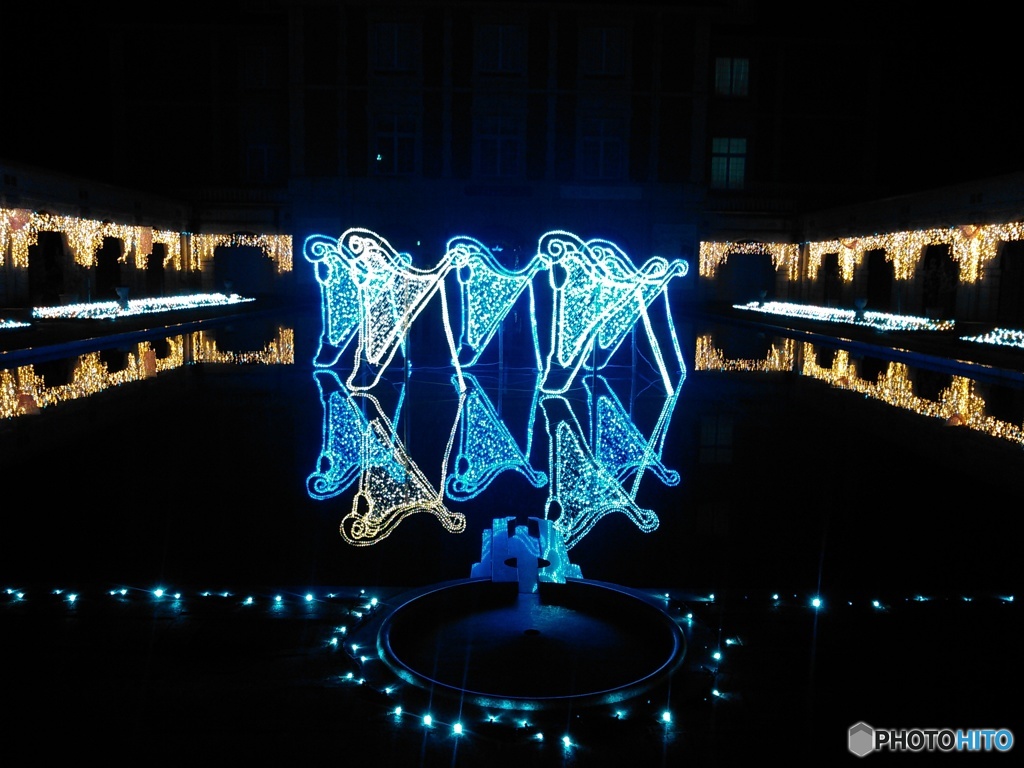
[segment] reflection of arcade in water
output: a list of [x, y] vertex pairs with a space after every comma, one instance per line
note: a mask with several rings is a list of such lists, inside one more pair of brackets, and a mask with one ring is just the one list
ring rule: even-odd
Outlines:
[[775, 339], [761, 359], [729, 357], [715, 344], [713, 333], [703, 333], [696, 338], [695, 370], [703, 371], [792, 372], [823, 382], [837, 389], [848, 390], [899, 409], [942, 420], [947, 425], [967, 428], [988, 436], [1024, 445], [1024, 413], [1017, 390], [996, 383], [980, 381], [967, 375], [945, 374], [893, 360], [873, 359], [853, 355], [846, 349], [825, 347], [788, 338]]
[[[351, 501], [339, 524], [342, 538], [355, 547], [381, 544], [412, 514], [428, 513], [451, 533], [473, 532], [481, 537], [481, 561], [467, 565], [467, 580], [422, 589], [365, 630], [392, 672], [429, 690], [470, 696], [494, 706], [531, 709], [545, 703], [607, 701], [632, 695], [664, 679], [683, 658], [683, 634], [661, 608], [629, 590], [586, 580], [569, 553], [607, 514], [622, 513], [644, 533], [658, 528], [659, 514], [638, 499], [642, 483], [678, 484], [679, 474], [662, 463], [663, 448], [685, 373], [669, 300], [669, 282], [687, 271], [685, 262], [651, 258], [638, 268], [612, 243], [554, 231], [540, 238], [537, 254], [526, 265], [508, 269], [482, 244], [469, 237], [455, 238], [434, 268], [420, 269], [373, 232], [351, 229], [337, 240], [317, 235], [306, 240], [304, 256], [315, 265], [322, 292], [323, 324], [314, 378], [323, 408], [323, 437], [319, 460], [306, 485], [312, 499]], [[437, 387], [435, 422], [448, 425], [433, 449], [414, 457], [404, 441], [408, 387]], [[430, 310], [445, 335], [433, 346], [447, 348], [435, 367], [411, 363], [410, 339]], [[502, 402], [509, 376], [516, 377], [522, 402]], [[505, 325], [514, 318], [519, 330], [515, 349], [506, 349]], [[614, 655], [634, 662], [609, 668], [600, 661]], [[647, 407], [636, 409], [638, 388]], [[401, 351], [404, 364], [391, 364]]]
[[0, 370], [0, 420], [37, 414], [43, 409], [51, 409], [61, 404], [86, 398], [110, 389], [146, 380], [189, 364], [205, 363], [256, 364], [294, 364], [293, 329], [279, 326], [275, 337], [257, 350], [232, 350], [219, 343], [216, 332], [202, 330], [158, 339], [144, 339], [123, 347], [114, 347], [87, 352], [72, 358], [59, 358], [53, 361], [32, 363]]

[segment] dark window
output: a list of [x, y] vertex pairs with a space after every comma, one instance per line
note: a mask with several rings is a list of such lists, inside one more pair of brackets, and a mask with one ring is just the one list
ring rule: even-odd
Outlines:
[[417, 47], [417, 29], [413, 24], [406, 22], [377, 22], [372, 27], [372, 68], [377, 71], [388, 72], [408, 72], [415, 68]]
[[586, 118], [581, 121], [580, 171], [582, 178], [589, 179], [617, 180], [624, 178], [626, 163], [626, 142], [624, 122], [617, 118], [604, 117], [600, 118]]
[[747, 142], [745, 138], [725, 138], [719, 137], [712, 140], [711, 173], [711, 186], [715, 189], [743, 189], [745, 185], [746, 167]]
[[514, 117], [506, 115], [480, 117], [478, 124], [479, 159], [478, 168], [481, 176], [508, 178], [521, 176], [523, 172], [524, 143], [522, 121]]
[[477, 58], [480, 73], [499, 74], [521, 74], [525, 68], [526, 33], [522, 26], [513, 24], [488, 23], [481, 25], [478, 31], [478, 49]]
[[416, 171], [416, 119], [410, 116], [394, 115], [386, 115], [375, 118], [375, 151], [371, 165], [377, 175], [410, 175]]
[[716, 59], [715, 74], [715, 92], [716, 96], [745, 97], [749, 94], [749, 60], [745, 58], [732, 58], [720, 57]]

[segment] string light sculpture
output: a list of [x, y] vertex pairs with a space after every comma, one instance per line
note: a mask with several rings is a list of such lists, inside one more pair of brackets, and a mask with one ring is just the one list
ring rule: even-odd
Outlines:
[[213, 260], [217, 247], [252, 247], [261, 250], [265, 256], [274, 263], [277, 273], [291, 272], [293, 266], [292, 245], [291, 235], [255, 235], [236, 233], [234, 234], [191, 234], [190, 239], [191, 254], [188, 266], [189, 270], [200, 270], [203, 264]]
[[[464, 372], [465, 389], [461, 394], [460, 420], [458, 430], [458, 449], [452, 460], [452, 469], [448, 475], [445, 486], [446, 494], [451, 500], [466, 501], [478, 495], [501, 473], [509, 470], [518, 472], [535, 488], [543, 487], [547, 482], [547, 473], [533, 469], [529, 461], [533, 432], [532, 422], [526, 430], [527, 439], [525, 449], [520, 449], [508, 428], [499, 416], [476, 378]], [[460, 387], [459, 380], [452, 378], [456, 389]], [[535, 390], [535, 402], [540, 390]]]
[[[620, 482], [625, 484], [631, 476], [639, 480], [648, 469], [666, 486], [679, 485], [680, 473], [665, 466], [661, 459], [670, 418], [680, 391], [679, 387], [666, 401], [659, 413], [659, 417], [650, 437], [646, 437], [630, 417], [625, 408], [605, 377], [584, 377], [588, 398], [588, 409], [595, 417], [595, 457]], [[635, 498], [637, 494], [635, 488], [630, 495]]]
[[801, 280], [800, 249], [806, 248], [806, 280], [816, 280], [826, 254], [837, 254], [840, 278], [847, 283], [852, 282], [857, 268], [861, 266], [868, 251], [881, 250], [894, 269], [894, 276], [897, 281], [907, 281], [914, 278], [925, 249], [933, 245], [949, 245], [951, 258], [959, 265], [959, 282], [971, 285], [983, 279], [986, 269], [997, 257], [1002, 243], [1024, 239], [1024, 223], [961, 224], [949, 227], [852, 236], [802, 244], [719, 242], [700, 242], [700, 277], [709, 279], [715, 276], [719, 267], [726, 263], [730, 254], [771, 254], [773, 267], [792, 281]]
[[699, 275], [704, 278], [713, 278], [719, 268], [727, 262], [729, 254], [756, 254], [770, 255], [773, 266], [777, 271], [784, 270], [791, 280], [798, 279], [800, 267], [799, 246], [795, 244], [780, 243], [740, 242], [702, 242], [699, 247]]
[[445, 529], [452, 533], [462, 533], [466, 527], [465, 514], [450, 511], [444, 504], [443, 494], [431, 484], [419, 467], [409, 456], [376, 398], [366, 392], [357, 392], [352, 395], [364, 398], [367, 412], [367, 427], [360, 439], [360, 471], [358, 489], [353, 499], [351, 511], [343, 518], [339, 530], [343, 539], [352, 546], [368, 546], [386, 539], [403, 519], [415, 513], [427, 513], [437, 518]]
[[167, 348], [164, 357], [157, 356], [149, 341], [142, 341], [126, 354], [126, 366], [118, 372], [110, 372], [108, 366], [101, 361], [99, 351], [78, 356], [72, 364], [70, 383], [49, 386], [32, 365], [0, 370], [0, 420], [37, 413], [42, 409], [89, 397], [111, 388], [143, 380], [188, 364], [203, 362], [242, 365], [294, 365], [294, 331], [287, 327], [279, 327], [276, 337], [260, 351], [239, 352], [219, 351], [210, 336], [202, 331], [164, 338]]
[[520, 270], [512, 270], [504, 267], [487, 247], [472, 237], [462, 236], [449, 241], [447, 251], [459, 284], [460, 331], [456, 346], [459, 361], [466, 368], [476, 363], [502, 323], [526, 290], [529, 297], [529, 322], [538, 371], [541, 365], [536, 321], [535, 300], [532, 281], [535, 274], [543, 268], [543, 261], [533, 258]]
[[659, 518], [653, 510], [641, 508], [614, 474], [623, 462], [617, 462], [610, 468], [593, 451], [568, 400], [560, 395], [547, 395], [541, 401], [547, 430], [549, 451], [549, 494], [545, 503], [544, 518], [551, 519], [564, 540], [566, 549], [571, 549], [587, 534], [601, 518], [614, 512], [621, 512], [646, 534], [658, 528]]
[[167, 230], [152, 230], [151, 238], [153, 244], [161, 244], [165, 246], [166, 250], [166, 254], [161, 265], [166, 269], [180, 272], [183, 268], [182, 243], [183, 234]]
[[830, 367], [822, 367], [817, 362], [817, 354], [814, 345], [804, 342], [801, 371], [803, 375], [827, 382], [833, 387], [850, 390], [881, 401], [889, 405], [925, 416], [940, 419], [952, 426], [963, 426], [987, 435], [1019, 444], [1024, 444], [1024, 425], [1009, 423], [986, 414], [984, 399], [976, 392], [976, 382], [963, 376], [952, 376], [950, 385], [941, 392], [938, 402], [915, 395], [907, 366], [898, 362], [890, 362], [886, 370], [873, 382], [860, 379], [855, 362], [850, 361], [848, 350], [837, 350]]
[[354, 365], [346, 383], [351, 390], [366, 390], [374, 387], [400, 347], [404, 347], [409, 328], [433, 296], [439, 293], [442, 304], [442, 319], [453, 362], [461, 375], [447, 308], [444, 279], [461, 255], [460, 251], [446, 253], [433, 269], [423, 270], [413, 266], [411, 256], [397, 251], [381, 236], [367, 229], [349, 229], [335, 242], [321, 235], [310, 236], [304, 243], [304, 256], [317, 266], [317, 279], [321, 286], [323, 319], [323, 331], [315, 364], [324, 367], [333, 366], [355, 336]]
[[558, 394], [567, 390], [586, 359], [593, 355], [595, 370], [604, 367], [654, 298], [663, 291], [673, 277], [687, 274], [686, 261], [653, 257], [636, 270], [622, 249], [613, 243], [598, 239], [584, 241], [575, 234], [563, 231], [551, 231], [540, 237], [538, 256], [548, 267], [549, 282], [553, 295], [549, 353], [546, 358], [542, 389], [545, 393]]
[[[357, 401], [335, 372], [327, 369], [317, 369], [313, 374], [319, 393], [324, 415], [321, 447], [316, 470], [307, 477], [307, 490], [312, 499], [323, 500], [335, 497], [347, 489], [358, 477], [364, 465], [362, 446], [363, 436], [371, 430], [363, 410], [364, 400]], [[392, 467], [396, 476], [404, 476], [404, 471], [398, 464]], [[374, 457], [380, 461], [387, 457]], [[399, 420], [396, 413], [394, 424]]]
[[[686, 274], [687, 262], [653, 257], [636, 269], [619, 247], [605, 240], [584, 241], [574, 234], [556, 229], [541, 237], [537, 253], [522, 270], [507, 270], [483, 243], [465, 235], [449, 240], [444, 257], [430, 270], [416, 269], [409, 254], [398, 252], [376, 232], [353, 227], [338, 238], [313, 234], [304, 241], [303, 255], [313, 266], [321, 291], [322, 328], [314, 365], [327, 374], [316, 377], [324, 410], [322, 445], [316, 469], [306, 479], [310, 497], [321, 500], [335, 497], [358, 479], [359, 489], [339, 529], [347, 543], [364, 546], [383, 541], [409, 513], [427, 510], [455, 533], [465, 529], [465, 517], [444, 507], [444, 497], [459, 503], [479, 496], [502, 471], [516, 471], [535, 487], [550, 486], [544, 513], [572, 543], [579, 541], [602, 516], [619, 508], [646, 532], [657, 527], [657, 516], [634, 503], [641, 479], [650, 468], [664, 483], [677, 484], [679, 475], [660, 461], [670, 418], [686, 373], [666, 289], [672, 278]], [[432, 486], [406, 453], [376, 399], [369, 395], [404, 344], [410, 327], [433, 296], [438, 294], [460, 403], [444, 454], [441, 493]], [[620, 400], [614, 397], [603, 376], [601, 395], [588, 394], [588, 418], [600, 439], [590, 445], [570, 409], [567, 424], [559, 426], [547, 413], [557, 402], [545, 406], [549, 448], [547, 473], [530, 466], [533, 415], [545, 395], [566, 393], [582, 368], [595, 373], [605, 367], [628, 334], [642, 322], [667, 396], [648, 438], [632, 423]], [[524, 450], [520, 447], [475, 378], [461, 369], [473, 366], [522, 296], [529, 296], [530, 323], [538, 374]], [[546, 361], [540, 359], [534, 278], [545, 270], [550, 288], [550, 344]], [[458, 286], [457, 344], [450, 320], [444, 282], [451, 275]], [[354, 366], [345, 380], [332, 370], [346, 349], [354, 348]], [[560, 478], [584, 479], [586, 491], [552, 481], [556, 470]], [[666, 334], [674, 357], [671, 371], [658, 338]], [[665, 309], [658, 328], [651, 312], [660, 296]], [[369, 398], [355, 403], [356, 394]]]
[[[259, 234], [203, 235], [154, 229], [144, 225], [129, 225], [106, 221], [18, 209], [0, 208], [0, 267], [4, 262], [10, 248], [12, 266], [21, 269], [29, 268], [29, 247], [37, 245], [39, 232], [57, 232], [63, 234], [76, 264], [86, 268], [95, 267], [97, 254], [107, 237], [123, 243], [122, 253], [117, 260], [121, 263], [132, 263], [137, 270], [146, 270], [154, 244], [163, 244], [168, 248], [163, 263], [164, 268], [198, 270], [205, 261], [212, 258], [217, 246], [237, 247], [248, 246], [259, 248], [275, 265], [277, 273], [289, 272], [293, 269], [292, 240], [290, 235]], [[187, 252], [192, 255], [186, 260], [183, 255]]]
[[242, 351], [220, 350], [215, 339], [210, 333], [198, 331], [193, 334], [193, 351], [194, 361], [198, 363], [214, 363], [240, 365], [258, 364], [263, 365], [294, 365], [294, 331], [290, 328], [278, 327], [276, 338], [270, 341], [260, 350]]
[[997, 346], [1024, 348], [1024, 330], [1000, 328], [996, 328], [984, 334], [972, 336], [962, 336], [961, 340], [990, 345]]
[[206, 293], [178, 296], [161, 297], [148, 299], [133, 299], [125, 302], [111, 301], [80, 303], [47, 307], [37, 307], [32, 310], [32, 318], [45, 320], [62, 319], [112, 319], [179, 310], [231, 305], [252, 302], [253, 298], [240, 296], [237, 294]]

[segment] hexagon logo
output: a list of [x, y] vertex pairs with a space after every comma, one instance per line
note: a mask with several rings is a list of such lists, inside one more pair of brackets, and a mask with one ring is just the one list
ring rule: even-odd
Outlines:
[[863, 722], [860, 722], [850, 727], [848, 734], [848, 747], [850, 752], [861, 758], [874, 750], [874, 729], [869, 725]]

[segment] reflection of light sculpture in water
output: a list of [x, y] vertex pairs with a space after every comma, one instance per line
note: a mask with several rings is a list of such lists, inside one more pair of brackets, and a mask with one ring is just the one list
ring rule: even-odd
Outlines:
[[527, 439], [525, 448], [520, 450], [508, 428], [498, 415], [483, 389], [473, 375], [463, 374], [468, 387], [463, 391], [460, 415], [458, 450], [452, 461], [453, 466], [446, 479], [446, 494], [453, 500], [464, 501], [474, 497], [484, 490], [497, 475], [506, 470], [516, 470], [535, 487], [543, 487], [547, 481], [547, 474], [533, 469], [529, 462], [533, 431], [531, 423], [526, 430]]
[[[645, 533], [658, 527], [657, 514], [636, 504], [641, 479], [649, 473], [668, 486], [679, 483], [679, 475], [661, 462], [665, 438], [685, 373], [666, 288], [673, 277], [686, 274], [686, 262], [652, 258], [637, 270], [618, 246], [603, 240], [584, 241], [565, 231], [542, 236], [537, 255], [518, 271], [506, 269], [482, 243], [470, 237], [453, 238], [435, 269], [427, 271], [413, 269], [409, 255], [397, 253], [383, 238], [366, 230], [352, 229], [337, 240], [318, 235], [306, 239], [305, 257], [315, 265], [322, 293], [323, 324], [315, 376], [325, 414], [319, 464], [306, 483], [312, 499], [331, 499], [359, 481], [352, 508], [341, 524], [341, 534], [351, 545], [369, 545], [385, 539], [406, 516], [423, 510], [436, 516], [450, 532], [465, 530], [465, 515], [450, 511], [444, 500], [459, 503], [479, 497], [498, 476], [510, 470], [536, 488], [548, 488], [543, 517], [569, 548], [576, 544], [609, 512], [623, 512]], [[401, 400], [390, 422], [377, 399], [364, 391], [375, 387], [415, 321], [435, 294], [439, 296], [458, 403], [436, 483], [431, 482], [407, 453], [393, 428], [400, 416]], [[461, 370], [475, 366], [520, 300], [526, 301], [536, 371], [524, 442], [518, 442], [477, 378]], [[639, 323], [649, 344], [665, 398], [655, 423], [644, 432], [633, 421], [602, 371]], [[545, 272], [548, 348], [542, 355], [539, 345], [535, 277]], [[546, 472], [531, 465], [537, 409], [542, 412], [548, 449]], [[354, 347], [354, 366], [345, 379], [331, 370], [348, 347]], [[459, 313], [450, 320], [445, 284], [448, 277], [457, 283]], [[584, 399], [566, 397], [581, 370], [586, 370]], [[663, 318], [654, 321], [650, 312], [659, 296], [664, 300]], [[663, 341], [670, 347], [672, 371], [662, 352]], [[422, 374], [406, 365], [405, 380]], [[373, 369], [368, 376], [361, 374], [367, 363]]]
[[358, 489], [353, 499], [351, 512], [341, 521], [340, 532], [345, 541], [356, 546], [364, 546], [376, 543], [386, 538], [403, 519], [411, 514], [423, 512], [431, 514], [438, 518], [446, 530], [455, 533], [462, 532], [466, 526], [465, 516], [458, 512], [452, 512], [445, 507], [442, 493], [435, 489], [417, 465], [407, 454], [391, 423], [383, 413], [379, 402], [372, 395], [354, 392], [353, 396], [360, 397], [372, 412], [366, 419], [367, 426], [360, 439], [360, 469]]

